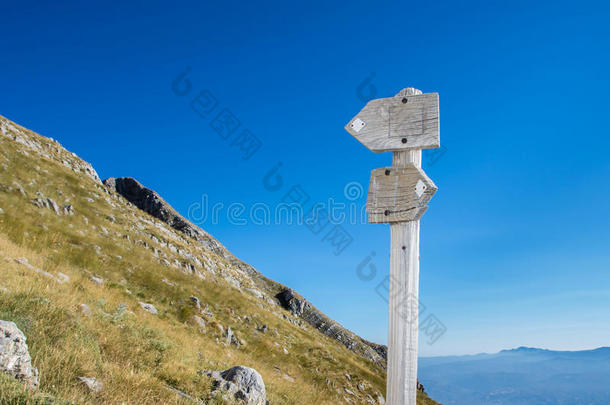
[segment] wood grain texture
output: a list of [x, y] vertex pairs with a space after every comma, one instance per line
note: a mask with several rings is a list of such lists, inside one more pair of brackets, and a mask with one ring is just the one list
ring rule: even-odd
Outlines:
[[348, 132], [373, 152], [379, 152], [396, 151], [412, 149], [424, 149], [440, 147], [439, 95], [435, 93], [418, 94], [412, 89], [404, 89], [393, 97], [372, 100], [344, 127]]
[[428, 176], [422, 170], [412, 163], [405, 162], [401, 167], [389, 167], [372, 170], [366, 208], [370, 223], [386, 223], [418, 220], [427, 209], [427, 204], [437, 190], [436, 186]]
[[390, 278], [389, 309], [387, 388], [387, 404], [404, 405], [416, 405], [416, 397], [418, 338], [418, 327], [419, 265], [419, 241], [420, 221], [411, 221], [391, 224]]
[[[405, 222], [390, 223], [391, 233], [389, 307], [388, 351], [387, 382], [386, 394], [387, 404], [396, 405], [416, 405], [417, 391], [417, 385], [419, 290], [419, 242], [420, 224], [419, 220]], [[395, 152], [393, 158], [393, 165], [395, 169], [415, 167], [421, 169], [421, 150], [411, 150], [409, 151]]]

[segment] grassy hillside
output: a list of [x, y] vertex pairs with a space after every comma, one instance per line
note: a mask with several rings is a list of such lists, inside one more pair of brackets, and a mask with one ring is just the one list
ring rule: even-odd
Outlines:
[[[209, 399], [210, 381], [199, 370], [223, 370], [239, 364], [255, 368], [263, 376], [270, 404], [302, 404], [377, 403], [378, 396], [384, 394], [385, 370], [309, 326], [280, 307], [267, 292], [261, 297], [250, 277], [229, 261], [143, 212], [101, 184], [92, 168], [52, 140], [41, 137], [0, 116], [0, 319], [14, 321], [27, 337], [34, 365], [40, 372], [39, 392], [26, 392], [17, 381], [0, 374], [0, 403], [129, 403], [136, 404], [193, 402], [179, 396], [170, 387], [214, 404], [222, 401]], [[105, 385], [101, 392], [93, 394], [75, 379], [79, 376], [96, 377]], [[141, 308], [140, 301], [156, 306], [158, 314], [154, 315]], [[418, 404], [436, 404], [423, 394]], [[232, 341], [225, 336], [229, 326], [237, 337]], [[202, 310], [197, 310], [190, 296], [200, 299]]]

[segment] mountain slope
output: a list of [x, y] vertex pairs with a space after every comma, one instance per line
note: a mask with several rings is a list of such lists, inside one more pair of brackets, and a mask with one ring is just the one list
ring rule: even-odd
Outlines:
[[[321, 332], [345, 345], [348, 349], [372, 361], [377, 365], [385, 369], [387, 364], [387, 347], [367, 341], [354, 334], [329, 318], [296, 292], [276, 282], [265, 277], [250, 265], [239, 260], [221, 244], [206, 232], [183, 217], [178, 213], [154, 191], [147, 188], [132, 178], [110, 178], [103, 181], [106, 186], [121, 195], [140, 209], [199, 242], [203, 247], [212, 251], [228, 261], [233, 266], [243, 272], [245, 277], [256, 287], [247, 290], [258, 296], [264, 297], [263, 292], [268, 296], [277, 298], [280, 304], [290, 311], [293, 315], [299, 317]], [[240, 282], [234, 279], [228, 279], [233, 284], [241, 288]], [[187, 270], [197, 271], [197, 267], [189, 264]]]
[[[78, 402], [187, 403], [172, 388], [208, 401], [211, 382], [202, 370], [223, 370], [239, 364], [255, 368], [263, 375], [270, 404], [305, 404], [378, 403], [385, 387], [384, 347], [367, 342], [339, 326], [294, 292], [286, 301], [287, 288], [264, 277], [258, 271], [236, 258], [210, 235], [186, 222], [155, 193], [129, 181], [123, 180], [147, 195], [149, 205], [129, 202], [111, 179], [102, 185], [94, 169], [55, 141], [40, 136], [0, 116], [0, 319], [14, 321], [27, 337], [33, 362], [40, 372], [40, 392], [24, 392], [15, 381], [0, 376], [0, 402], [35, 401], [36, 396]], [[89, 391], [75, 380], [80, 376], [95, 377], [104, 383], [104, 389], [97, 393]], [[142, 304], [152, 304], [159, 313], [148, 313]], [[434, 404], [422, 393], [419, 403]], [[299, 300], [298, 310], [292, 310], [291, 300]]]
[[467, 405], [471, 404], [534, 405], [550, 404], [557, 405], [600, 405], [610, 403], [610, 348], [600, 348], [595, 350], [567, 352], [522, 347], [514, 350], [505, 350], [495, 354], [481, 354], [469, 356], [460, 356], [425, 358], [420, 359], [420, 375], [426, 382], [426, 387], [432, 395], [447, 404]]

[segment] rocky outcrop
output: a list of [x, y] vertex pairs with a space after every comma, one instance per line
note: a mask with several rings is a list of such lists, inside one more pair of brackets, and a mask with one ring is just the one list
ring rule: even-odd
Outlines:
[[425, 388], [424, 385], [419, 382], [419, 380], [417, 380], [417, 384], [416, 385], [417, 391], [422, 392], [422, 393], [425, 392]]
[[167, 224], [174, 229], [179, 231], [198, 242], [205, 248], [225, 259], [233, 266], [254, 280], [266, 284], [270, 282], [275, 283], [265, 277], [253, 267], [237, 258], [224, 246], [209, 234], [199, 227], [195, 225], [181, 215], [156, 192], [144, 186], [134, 179], [127, 177], [121, 178], [109, 178], [103, 181], [103, 184], [123, 197], [135, 206]]
[[287, 289], [276, 295], [276, 297], [279, 301], [282, 306], [290, 311], [294, 315], [300, 317], [307, 310], [311, 308], [311, 306], [306, 300], [301, 298], [297, 298], [294, 291], [290, 289]]
[[200, 242], [204, 247], [223, 257], [227, 257], [228, 251], [216, 240], [200, 228], [190, 222], [176, 211], [162, 198], [154, 191], [144, 186], [134, 179], [127, 177], [120, 178], [109, 178], [103, 181], [104, 185], [115, 191], [137, 207], [158, 219], [164, 222], [173, 228]]
[[81, 159], [74, 153], [68, 151], [52, 138], [47, 138], [39, 135], [9, 120], [0, 115], [0, 135], [25, 146], [28, 150], [48, 159], [54, 160], [76, 173], [82, 173], [98, 183], [100, 182], [99, 176], [92, 166], [87, 162]]
[[[204, 372], [207, 376], [211, 377], [213, 381], [214, 393], [225, 393], [237, 400], [243, 401], [247, 405], [266, 405], [266, 389], [261, 375], [255, 370], [251, 368], [243, 366], [237, 366], [221, 372], [217, 371], [212, 371]], [[224, 398], [229, 401], [232, 398]]]
[[23, 382], [27, 387], [35, 389], [39, 386], [38, 377], [38, 370], [33, 367], [27, 344], [25, 335], [18, 328], [14, 322], [0, 320], [0, 371], [6, 373]]
[[275, 296], [281, 305], [295, 316], [297, 316], [304, 320], [320, 332], [340, 342], [348, 349], [370, 360], [382, 368], [386, 368], [387, 362], [387, 347], [364, 340], [328, 317], [292, 289], [286, 289]]

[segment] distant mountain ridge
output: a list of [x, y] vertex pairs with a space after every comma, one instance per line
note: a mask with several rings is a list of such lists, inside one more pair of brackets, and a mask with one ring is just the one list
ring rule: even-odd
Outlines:
[[610, 347], [601, 347], [596, 349], [579, 351], [557, 351], [522, 346], [517, 348], [504, 350], [493, 354], [484, 353], [472, 355], [421, 358], [419, 365], [419, 378], [426, 383], [427, 391], [445, 405], [469, 405], [473, 404], [492, 405], [610, 405]]

